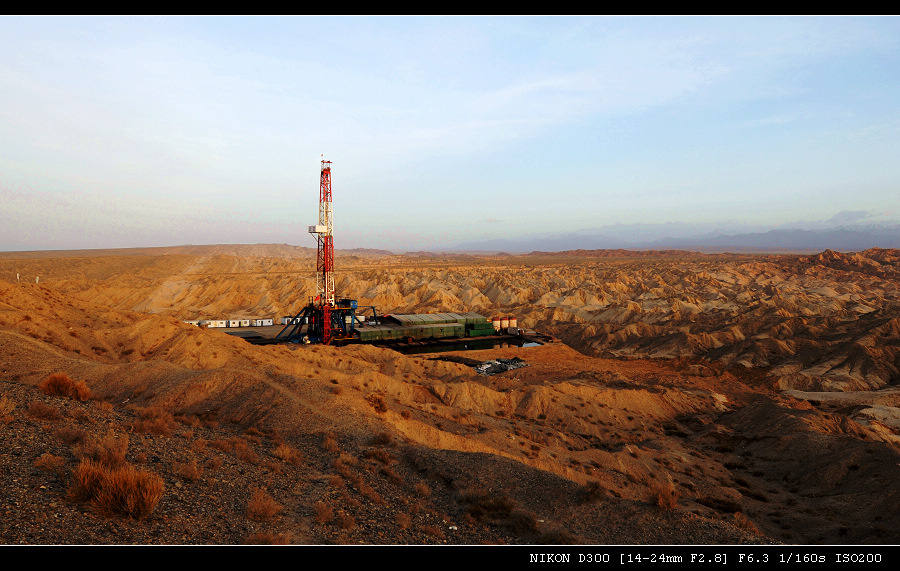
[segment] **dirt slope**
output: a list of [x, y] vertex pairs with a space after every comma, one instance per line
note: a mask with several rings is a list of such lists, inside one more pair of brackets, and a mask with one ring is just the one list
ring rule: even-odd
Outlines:
[[[686, 256], [596, 261], [584, 255], [534, 263], [534, 259], [346, 256], [338, 288], [383, 311], [468, 310], [516, 314], [522, 325], [550, 330], [568, 342], [529, 348], [408, 356], [375, 347], [254, 346], [219, 331], [186, 326], [180, 319], [290, 313], [310, 295], [309, 258], [258, 245], [246, 251], [207, 250], [0, 259], [0, 422], [5, 474], [27, 473], [26, 478], [5, 478], [2, 537], [7, 543], [237, 543], [263, 539], [304, 543], [559, 543], [731, 543], [780, 541], [806, 543], [897, 543], [898, 507], [884, 486], [899, 475], [891, 384], [897, 377], [896, 253], [881, 251], [801, 257]], [[79, 455], [72, 432], [82, 432], [81, 441], [111, 432], [131, 438], [127, 461], [160, 475], [167, 489], [155, 513], [143, 520], [106, 516], [66, 496]], [[56, 371], [86, 382], [94, 399], [83, 403], [42, 394], [36, 385]], [[283, 510], [261, 523], [246, 513], [253, 488], [266, 488]], [[517, 356], [529, 366], [487, 378], [463, 362]], [[811, 390], [856, 390], [854, 403], [831, 402]], [[37, 505], [59, 513], [54, 520], [32, 521]], [[61, 410], [58, 419], [43, 418], [35, 401]], [[44, 453], [59, 458], [60, 470], [44, 470]], [[183, 477], [183, 465], [193, 461], [200, 467], [196, 478]], [[298, 453], [299, 463], [283, 459], [283, 443]]]

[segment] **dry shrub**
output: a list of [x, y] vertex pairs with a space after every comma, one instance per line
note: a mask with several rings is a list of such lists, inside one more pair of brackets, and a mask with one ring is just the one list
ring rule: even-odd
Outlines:
[[423, 482], [418, 482], [414, 487], [416, 493], [420, 496], [424, 498], [430, 497], [432, 492], [430, 488], [427, 484]]
[[337, 523], [340, 528], [348, 531], [353, 530], [356, 526], [355, 519], [351, 515], [344, 512], [339, 515], [337, 519]]
[[73, 446], [73, 453], [83, 460], [87, 459], [111, 468], [117, 468], [125, 465], [125, 458], [129, 442], [128, 436], [124, 434], [117, 438], [114, 433], [110, 431], [104, 436], [100, 438], [89, 436]]
[[388, 451], [380, 448], [376, 448], [372, 449], [368, 449], [365, 453], [366, 458], [372, 458], [380, 462], [385, 465], [388, 465], [395, 461], [396, 459], [394, 455]]
[[586, 484], [583, 489], [581, 499], [581, 503], [590, 503], [608, 498], [608, 493], [605, 488], [602, 487], [598, 481], [591, 481]]
[[213, 457], [208, 460], [205, 464], [205, 468], [211, 470], [215, 470], [222, 466], [223, 462], [222, 458], [218, 457]]
[[406, 530], [411, 526], [412, 522], [411, 517], [407, 514], [402, 512], [398, 512], [395, 517], [395, 520], [398, 526], [402, 530]]
[[380, 432], [371, 438], [369, 445], [374, 446], [391, 446], [394, 444], [391, 436], [386, 432]]
[[387, 505], [386, 501], [379, 493], [366, 483], [361, 481], [359, 484], [360, 493], [365, 497], [374, 503], [378, 505]]
[[261, 463], [262, 467], [266, 469], [275, 474], [280, 475], [284, 473], [284, 470], [281, 463], [271, 460], [266, 460]]
[[444, 533], [439, 527], [432, 525], [423, 525], [420, 529], [423, 533], [429, 536], [434, 537], [438, 539], [444, 539], [445, 537]]
[[80, 501], [90, 501], [97, 511], [105, 515], [125, 515], [141, 519], [151, 515], [163, 494], [164, 488], [162, 479], [152, 472], [137, 469], [130, 465], [112, 468], [86, 458], [73, 470], [71, 483], [68, 492], [69, 498]]
[[29, 404], [27, 413], [30, 417], [42, 420], [55, 421], [62, 418], [62, 413], [57, 408], [39, 401], [34, 401]]
[[200, 477], [202, 473], [202, 469], [198, 465], [196, 459], [192, 459], [191, 461], [182, 463], [180, 462], [175, 463], [173, 467], [173, 473], [187, 481], [197, 481]]
[[516, 506], [514, 501], [507, 496], [503, 494], [490, 493], [485, 491], [471, 491], [462, 494], [462, 501], [468, 504], [468, 512], [479, 521], [484, 521], [500, 517], [505, 517], [512, 513]]
[[66, 462], [64, 458], [48, 453], [44, 453], [34, 462], [34, 466], [39, 469], [44, 471], [56, 473], [60, 480], [65, 474], [65, 470], [64, 470]]
[[78, 422], [86, 424], [94, 422], [93, 418], [82, 408], [76, 408], [70, 412], [70, 418]]
[[402, 484], [403, 480], [402, 476], [391, 467], [389, 466], [385, 466], [381, 468], [380, 472], [389, 478], [393, 482], [396, 484]]
[[281, 512], [283, 507], [274, 500], [264, 489], [258, 488], [253, 490], [247, 506], [247, 515], [250, 519], [261, 522], [266, 521]]
[[338, 458], [334, 459], [333, 465], [338, 472], [344, 475], [348, 468], [352, 466], [356, 466], [358, 464], [358, 460], [350, 454], [345, 453], [341, 453]]
[[2, 419], [6, 422], [10, 422], [12, 419], [11, 414], [13, 410], [15, 410], [16, 406], [5, 394], [0, 397], [0, 419]]
[[76, 381], [72, 379], [65, 373], [53, 373], [39, 383], [38, 389], [48, 395], [66, 396], [74, 400], [85, 401], [91, 397], [91, 393], [84, 381]]
[[274, 456], [286, 462], [296, 465], [302, 464], [303, 458], [301, 453], [289, 445], [282, 442], [281, 444], [277, 445], [273, 451]]
[[334, 437], [330, 434], [326, 434], [324, 437], [322, 446], [326, 451], [335, 453], [339, 451], [340, 447]]
[[240, 438], [233, 438], [232, 441], [235, 456], [240, 460], [251, 464], [255, 464], [259, 462], [259, 455], [251, 449], [246, 441]]
[[371, 394], [366, 400], [372, 405], [376, 412], [381, 413], [387, 413], [387, 405], [382, 395], [376, 394]]
[[522, 509], [514, 509], [510, 514], [506, 520], [507, 526], [520, 535], [529, 534], [535, 534], [538, 530], [538, 524], [537, 517], [532, 512]]
[[68, 427], [61, 427], [53, 432], [53, 434], [68, 446], [74, 445], [84, 440], [87, 436], [87, 432], [79, 429]]
[[744, 512], [739, 511], [734, 513], [734, 522], [736, 526], [742, 529], [753, 532], [759, 534], [760, 532], [755, 524]]
[[669, 481], [664, 484], [656, 486], [651, 492], [656, 505], [665, 510], [671, 510], [676, 508], [678, 504], [678, 500], [679, 496], [673, 482]]
[[323, 524], [330, 522], [333, 517], [333, 508], [328, 504], [318, 500], [314, 505], [315, 514], [314, 518], [315, 522]]
[[230, 440], [216, 439], [218, 440], [207, 441], [209, 446], [223, 452], [231, 452], [233, 448], [233, 444]]
[[517, 507], [514, 501], [506, 495], [488, 492], [481, 490], [463, 492], [461, 499], [468, 504], [468, 513], [474, 521], [485, 523], [494, 523], [501, 524], [519, 534], [535, 534], [538, 530], [538, 521], [536, 516], [531, 512]]
[[96, 407], [101, 411], [107, 413], [113, 411], [114, 407], [111, 402], [105, 401], [98, 401]]
[[149, 433], [164, 436], [171, 436], [172, 432], [172, 425], [163, 418], [154, 418], [134, 421], [128, 425], [131, 430], [138, 433]]
[[159, 407], [132, 407], [138, 414], [139, 420], [133, 421], [129, 426], [135, 432], [156, 434], [164, 436], [171, 436], [175, 426], [175, 419], [171, 413]]
[[192, 428], [198, 428], [203, 425], [198, 417], [194, 415], [175, 415], [174, 418], [175, 421]]

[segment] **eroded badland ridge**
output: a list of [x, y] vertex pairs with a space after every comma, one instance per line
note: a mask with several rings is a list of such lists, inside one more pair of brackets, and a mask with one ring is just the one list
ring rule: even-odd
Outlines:
[[[314, 289], [314, 251], [282, 245], [252, 245], [0, 256], [0, 541], [7, 543], [575, 543], [899, 543], [900, 526], [898, 431], [900, 427], [900, 250], [804, 255], [709, 255], [675, 252], [612, 255], [608, 252], [533, 253], [527, 256], [400, 256], [377, 252], [338, 252], [337, 290], [383, 312], [469, 311], [517, 316], [519, 325], [552, 334], [562, 341], [538, 347], [412, 355], [370, 346], [255, 346], [223, 332], [186, 325], [182, 320], [296, 314]], [[132, 481], [144, 504], [114, 499], [90, 468]], [[478, 375], [470, 363], [521, 357], [529, 366], [490, 376]], [[90, 391], [60, 395], [40, 384], [57, 372]]]

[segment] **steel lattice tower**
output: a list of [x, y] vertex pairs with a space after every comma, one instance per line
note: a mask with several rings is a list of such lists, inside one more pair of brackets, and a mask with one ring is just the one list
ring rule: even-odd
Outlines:
[[318, 225], [310, 227], [309, 232], [316, 235], [318, 244], [317, 261], [317, 289], [316, 303], [321, 306], [334, 306], [335, 302], [333, 233], [332, 202], [331, 161], [321, 160], [319, 214]]

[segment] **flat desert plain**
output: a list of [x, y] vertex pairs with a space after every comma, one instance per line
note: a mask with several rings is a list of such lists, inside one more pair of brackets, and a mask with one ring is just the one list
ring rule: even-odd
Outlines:
[[[410, 355], [374, 346], [254, 345], [217, 329], [201, 329], [183, 321], [297, 314], [315, 289], [315, 250], [284, 245], [222, 245], [128, 250], [0, 253], [0, 542], [36, 544], [900, 544], [898, 432], [900, 428], [900, 250], [764, 255], [591, 251], [480, 256], [337, 251], [337, 292], [381, 313], [470, 312], [517, 317], [519, 325], [557, 338], [546, 345]], [[480, 375], [472, 365], [516, 356], [528, 366], [492, 375]]]

